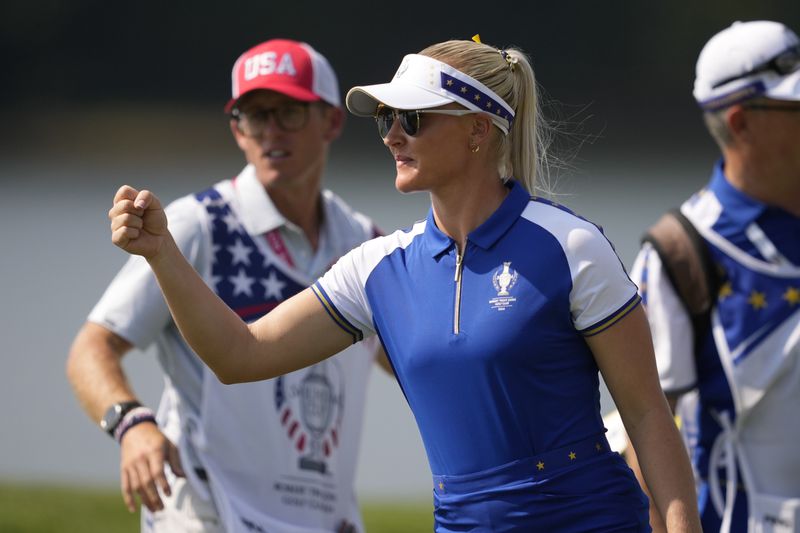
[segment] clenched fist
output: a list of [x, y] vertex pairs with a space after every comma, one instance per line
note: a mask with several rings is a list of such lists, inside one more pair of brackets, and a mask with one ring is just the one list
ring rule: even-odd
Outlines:
[[159, 200], [154, 194], [146, 190], [139, 191], [127, 185], [123, 185], [117, 192], [114, 197], [113, 205], [108, 214], [111, 223], [112, 243], [131, 254], [140, 255], [148, 259], [157, 255], [161, 250], [169, 235], [166, 216]]

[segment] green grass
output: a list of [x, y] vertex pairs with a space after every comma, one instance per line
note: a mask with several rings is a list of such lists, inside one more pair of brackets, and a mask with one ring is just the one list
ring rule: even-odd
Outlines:
[[127, 513], [119, 493], [107, 490], [77, 489], [17, 484], [0, 484], [0, 530], [4, 533], [130, 533], [139, 531], [139, 515]]
[[419, 503], [387, 503], [367, 502], [362, 505], [362, 512], [365, 526], [367, 533], [429, 533], [433, 531], [433, 508], [431, 502]]
[[[0, 482], [0, 533], [135, 533], [139, 531], [139, 515], [127, 513], [119, 493], [113, 490], [55, 487]], [[420, 533], [432, 531], [432, 507], [430, 503], [400, 503], [368, 502], [361, 506], [367, 533]]]

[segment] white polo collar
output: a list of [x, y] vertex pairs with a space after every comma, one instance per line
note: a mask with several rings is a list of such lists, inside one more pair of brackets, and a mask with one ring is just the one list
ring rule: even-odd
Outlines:
[[247, 165], [235, 179], [233, 184], [240, 208], [241, 221], [249, 234], [256, 235], [266, 233], [287, 224], [287, 219], [279, 212], [270, 198], [264, 186], [257, 178], [255, 168], [251, 165]]

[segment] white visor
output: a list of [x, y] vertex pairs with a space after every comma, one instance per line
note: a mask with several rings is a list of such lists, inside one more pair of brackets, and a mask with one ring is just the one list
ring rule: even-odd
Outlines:
[[390, 83], [353, 87], [346, 96], [346, 106], [356, 116], [374, 116], [379, 104], [402, 110], [427, 109], [437, 107], [454, 102], [459, 103], [469, 109], [489, 115], [500, 130], [507, 134], [514, 119], [514, 111], [506, 102], [490, 89], [475, 79], [440, 61], [423, 55], [411, 54], [405, 56], [393, 79]]

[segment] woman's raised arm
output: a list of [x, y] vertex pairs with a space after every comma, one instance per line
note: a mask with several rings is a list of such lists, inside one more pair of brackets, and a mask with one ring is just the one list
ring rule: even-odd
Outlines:
[[249, 325], [242, 321], [206, 284], [184, 257], [169, 232], [165, 213], [158, 198], [148, 190], [139, 191], [127, 185], [118, 190], [109, 214], [113, 243], [129, 253], [143, 256], [152, 268], [174, 319], [185, 339], [223, 383], [247, 382], [274, 377], [311, 365], [342, 350], [352, 342], [352, 337], [338, 327], [328, 315], [311, 290], [307, 289], [287, 300], [259, 320]]

